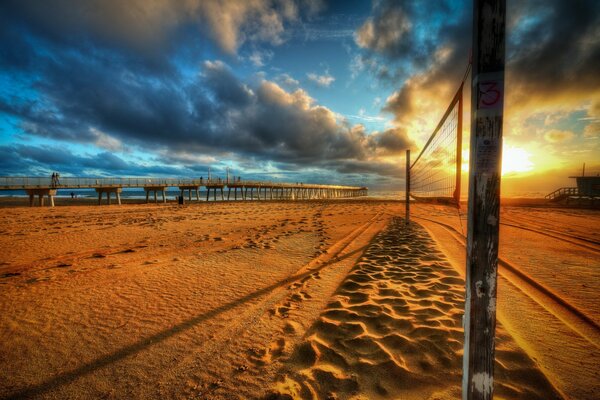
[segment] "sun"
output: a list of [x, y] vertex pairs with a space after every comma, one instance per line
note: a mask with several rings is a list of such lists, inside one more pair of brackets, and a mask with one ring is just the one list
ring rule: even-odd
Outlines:
[[533, 170], [534, 164], [530, 159], [531, 155], [526, 149], [510, 146], [504, 146], [502, 160], [502, 175], [521, 173], [527, 172]]

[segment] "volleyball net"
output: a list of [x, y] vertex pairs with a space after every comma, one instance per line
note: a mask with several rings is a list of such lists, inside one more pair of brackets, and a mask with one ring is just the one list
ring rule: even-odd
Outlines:
[[406, 187], [412, 199], [419, 202], [429, 202], [459, 205], [461, 189], [461, 173], [463, 94], [463, 83], [458, 90], [438, 124], [419, 154], [407, 170], [407, 182], [411, 183]]

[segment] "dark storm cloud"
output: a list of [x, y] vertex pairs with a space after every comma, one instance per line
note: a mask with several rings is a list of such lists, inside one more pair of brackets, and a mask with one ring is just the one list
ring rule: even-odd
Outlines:
[[[351, 125], [326, 107], [320, 106], [302, 89], [288, 92], [275, 83], [264, 80], [250, 84], [241, 80], [222, 61], [204, 61], [193, 75], [183, 75], [168, 51], [161, 56], [142, 45], [150, 39], [144, 25], [127, 26], [122, 17], [115, 19], [115, 32], [110, 32], [105, 16], [114, 12], [100, 3], [78, 3], [69, 11], [66, 2], [58, 2], [55, 8], [35, 7], [29, 2], [10, 2], [1, 12], [0, 42], [3, 56], [1, 62], [7, 74], [19, 81], [26, 90], [22, 93], [0, 92], [0, 112], [17, 118], [19, 130], [27, 135], [74, 143], [91, 144], [112, 151], [133, 147], [159, 155], [157, 160], [184, 166], [183, 170], [195, 173], [206, 169], [205, 155], [242, 162], [248, 158], [257, 163], [271, 162], [297, 170], [309, 167], [341, 172], [361, 172], [390, 175], [397, 173], [377, 159], [379, 155], [394, 155], [413, 145], [404, 132], [396, 129], [368, 134], [362, 125]], [[47, 166], [67, 172], [94, 168], [112, 173], [141, 174], [142, 168], [148, 173], [150, 167], [126, 161], [109, 152], [76, 157], [65, 150], [40, 146], [13, 146], [10, 150], [36, 169]], [[219, 31], [225, 35], [222, 44], [232, 50], [240, 40], [239, 31], [233, 32], [225, 27]], [[255, 10], [246, 10], [259, 18], [268, 1], [258, 1]], [[99, 7], [99, 15], [92, 16], [85, 14], [95, 4]], [[118, 41], [129, 29], [134, 37], [129, 41]], [[157, 27], [157, 36], [164, 34], [162, 25]], [[8, 172], [12, 167], [6, 163], [3, 169]], [[207, 2], [217, 8], [219, 2]], [[293, 12], [278, 8], [279, 13]], [[89, 22], [88, 28], [78, 18]], [[160, 166], [157, 172], [167, 170]]]
[[558, 95], [565, 91], [574, 92], [592, 93], [600, 88], [600, 75], [597, 70], [600, 63], [600, 2], [593, 0], [555, 1], [532, 1], [514, 2], [509, 9], [509, 26], [507, 55], [509, 61], [508, 70], [511, 75], [511, 80], [522, 86], [523, 96], [531, 95], [535, 91], [539, 96]]
[[[373, 15], [366, 20], [355, 33], [355, 41], [359, 46], [376, 54], [384, 55], [388, 61], [403, 60], [408, 62], [402, 67], [425, 67], [431, 63], [432, 57], [436, 50], [446, 42], [456, 41], [457, 30], [461, 30], [470, 6], [470, 2], [442, 1], [428, 2], [425, 7], [423, 2], [411, 0], [407, 1], [384, 0], [374, 3]], [[379, 72], [382, 77], [393, 76], [393, 73], [385, 68]], [[468, 30], [471, 24], [466, 24]]]
[[32, 27], [36, 34], [67, 46], [79, 46], [82, 41], [88, 40], [156, 57], [170, 47], [175, 36], [187, 28], [196, 32], [196, 41], [209, 36], [223, 52], [234, 54], [240, 45], [246, 42], [279, 44], [285, 40], [285, 26], [299, 22], [302, 17], [310, 17], [323, 8], [320, 0], [263, 0], [241, 1], [203, 0], [126, 0], [57, 0], [47, 1], [25, 0], [4, 0], [3, 13]]
[[404, 129], [400, 128], [392, 128], [374, 135], [377, 142], [377, 147], [385, 154], [403, 154], [408, 149], [414, 148], [414, 143], [410, 139]]
[[[100, 51], [53, 47], [51, 52], [35, 49], [35, 38], [18, 44], [23, 52], [31, 54], [36, 62], [29, 65], [28, 73], [32, 76], [30, 86], [36, 95], [12, 95], [0, 97], [0, 110], [21, 120], [20, 127], [25, 134], [64, 141], [94, 144], [112, 150], [123, 144], [161, 153], [176, 152], [202, 153], [241, 159], [245, 157], [316, 167], [339, 160], [353, 159], [366, 161], [380, 154], [391, 154], [400, 147], [411, 146], [406, 136], [387, 133], [368, 135], [361, 125], [351, 126], [326, 107], [319, 106], [303, 89], [288, 93], [274, 82], [262, 81], [251, 86], [238, 79], [225, 63], [218, 61], [205, 61], [192, 81], [176, 74], [158, 75], [139, 68], [136, 60], [118, 57], [106, 50]], [[106, 170], [116, 170], [107, 164]]]
[[336, 171], [345, 174], [353, 173], [362, 174], [366, 173], [386, 177], [401, 178], [405, 176], [405, 170], [401, 163], [370, 162], [355, 160], [346, 160], [335, 165]]
[[[465, 68], [471, 42], [472, 11], [470, 2], [457, 3], [448, 1], [430, 2], [423, 8], [421, 2], [409, 1], [384, 1], [375, 3], [373, 14], [355, 33], [356, 43], [370, 52], [372, 59], [382, 55], [388, 61], [384, 64], [373, 62], [375, 72], [385, 81], [406, 79], [398, 91], [391, 96], [385, 108], [396, 116], [396, 120], [401, 124], [415, 117], [415, 112], [422, 115], [424, 110], [415, 110], [415, 99], [427, 96], [441, 95], [449, 101], [453, 91], [457, 88]], [[532, 99], [541, 100], [561, 99], [565, 95], [585, 100], [595, 93], [600, 85], [600, 75], [597, 71], [600, 64], [600, 2], [593, 0], [578, 0], [570, 2], [559, 0], [508, 1], [507, 18], [507, 81], [510, 85], [507, 90], [513, 105], [526, 103]]]
[[172, 167], [165, 165], [148, 166], [132, 162], [128, 162], [109, 152], [101, 152], [93, 154], [78, 155], [63, 147], [51, 146], [9, 145], [0, 146], [0, 170], [9, 175], [21, 175], [25, 172], [33, 172], [37, 173], [58, 171], [63, 175], [95, 175], [99, 174], [145, 176], [149, 174], [170, 175], [195, 175], [193, 170]]
[[[366, 56], [372, 72], [383, 81], [397, 86], [397, 81], [404, 81], [400, 88], [389, 97], [384, 110], [393, 113], [399, 126], [407, 126], [407, 123], [422, 115], [423, 110], [415, 104], [427, 98], [434, 98], [444, 102], [451, 100], [451, 94], [457, 87], [468, 63], [471, 29], [471, 6], [469, 2], [460, 3], [448, 1], [429, 2], [425, 8], [422, 2], [412, 1], [383, 1], [375, 4], [373, 14], [356, 32], [355, 39], [358, 45], [368, 51]], [[377, 58], [382, 55], [385, 63]]]

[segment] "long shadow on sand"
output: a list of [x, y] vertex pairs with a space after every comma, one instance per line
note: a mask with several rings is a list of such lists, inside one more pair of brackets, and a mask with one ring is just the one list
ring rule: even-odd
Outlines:
[[[278, 378], [273, 387], [263, 398], [267, 400], [282, 400], [296, 398], [390, 398], [451, 399], [460, 397], [461, 391], [463, 337], [462, 319], [464, 304], [464, 281], [449, 262], [425, 229], [414, 222], [407, 226], [402, 219], [394, 217], [388, 226], [376, 236], [333, 295], [329, 303], [282, 365]], [[496, 333], [496, 357], [494, 387], [498, 397], [511, 399], [544, 400], [561, 398], [537, 366], [514, 342], [499, 323]]]
[[123, 359], [185, 331], [201, 323], [264, 295], [268, 294], [276, 289], [307, 277], [333, 264], [363, 252], [367, 245], [341, 256], [336, 256], [317, 267], [313, 268], [302, 274], [294, 275], [242, 297], [236, 300], [202, 314], [198, 315], [170, 328], [148, 337], [122, 349], [83, 365], [74, 370], [59, 374], [46, 381], [14, 393], [3, 399], [18, 399], [34, 397], [59, 387], [70, 383], [77, 379]]

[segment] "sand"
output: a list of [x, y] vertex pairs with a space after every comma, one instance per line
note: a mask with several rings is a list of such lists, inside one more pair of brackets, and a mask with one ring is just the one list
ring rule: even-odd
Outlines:
[[[394, 219], [386, 230], [377, 236], [339, 288], [325, 310], [307, 333], [303, 342], [285, 365], [279, 391], [300, 398], [355, 398], [450, 399], [460, 397], [463, 337], [462, 322], [464, 282], [434, 244], [425, 231], [416, 224], [407, 229], [402, 220]], [[525, 399], [541, 399], [560, 398], [551, 385], [522, 350], [517, 348], [500, 324], [497, 331], [496, 398]]]
[[[361, 199], [348, 201], [203, 203], [186, 205], [61, 206], [53, 208], [3, 207], [0, 215], [0, 398], [273, 398], [440, 399], [460, 397], [463, 289], [458, 242], [422, 221], [407, 230], [400, 219], [405, 207], [399, 202]], [[564, 298], [593, 322], [564, 317], [538, 321], [539, 313], [548, 311], [527, 295], [519, 310], [533, 315], [532, 325], [524, 327], [499, 312], [495, 390], [499, 399], [595, 398], [598, 393], [598, 359], [593, 324], [598, 319], [596, 282], [586, 282], [591, 275], [577, 282], [592, 287]], [[555, 340], [575, 335], [588, 344], [587, 362], [582, 366], [579, 352], [569, 356]], [[543, 332], [545, 322], [553, 324], [552, 357], [538, 357], [549, 346], [531, 346], [531, 331]], [[542, 269], [534, 278], [546, 286], [576, 285], [578, 273], [560, 274], [554, 279]], [[585, 216], [575, 236], [595, 237], [593, 214]], [[596, 256], [589, 261], [590, 248], [583, 256], [585, 274], [597, 271]], [[446, 210], [437, 210], [440, 222], [457, 223]], [[572, 380], [578, 382], [579, 398], [564, 390]], [[531, 211], [510, 210], [514, 219], [530, 217]], [[500, 288], [500, 295], [511, 301], [516, 294]], [[520, 268], [526, 262], [510, 259]], [[564, 221], [580, 221], [568, 214]], [[535, 254], [546, 258], [543, 248]], [[569, 359], [573, 368], [563, 368]], [[562, 258], [571, 260], [572, 252]]]
[[[501, 210], [500, 245], [500, 260], [497, 317], [515, 340], [533, 359], [559, 392], [566, 398], [579, 399], [594, 399], [600, 397], [600, 244], [599, 238], [600, 214], [597, 210], [563, 209], [505, 206]], [[458, 271], [464, 276], [466, 213], [445, 207], [417, 206], [414, 210], [415, 220], [424, 226]]]

